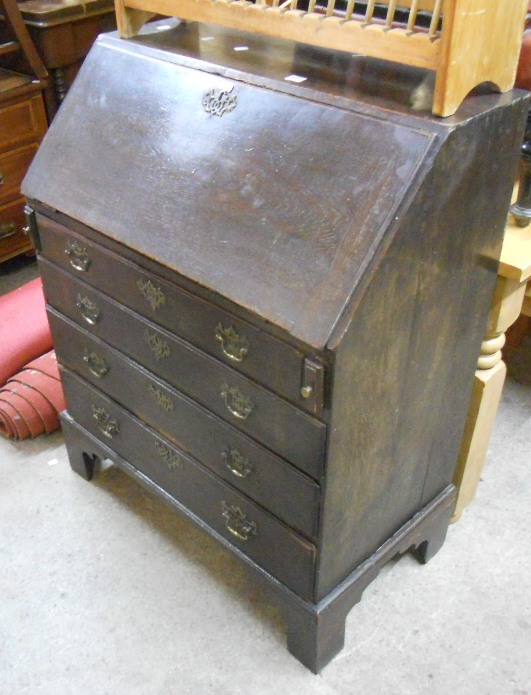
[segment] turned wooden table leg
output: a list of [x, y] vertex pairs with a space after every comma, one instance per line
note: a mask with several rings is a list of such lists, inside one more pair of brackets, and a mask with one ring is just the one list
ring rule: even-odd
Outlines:
[[57, 100], [58, 105], [60, 105], [66, 96], [68, 89], [65, 72], [63, 68], [55, 68], [52, 73], [54, 82], [55, 95]]
[[502, 359], [502, 349], [505, 343], [505, 332], [516, 320], [520, 313], [524, 299], [526, 284], [499, 276], [498, 279], [486, 335], [481, 347], [462, 444], [454, 478], [454, 483], [458, 489], [457, 501], [452, 521], [458, 521], [465, 507], [474, 499], [481, 475], [506, 375], [506, 367]]

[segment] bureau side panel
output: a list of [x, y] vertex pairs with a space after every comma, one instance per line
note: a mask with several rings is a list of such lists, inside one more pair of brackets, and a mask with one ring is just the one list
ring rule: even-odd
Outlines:
[[451, 481], [465, 421], [474, 373], [496, 279], [497, 264], [523, 124], [524, 104], [520, 101], [506, 108], [494, 110], [443, 136], [437, 157], [403, 219], [398, 232], [366, 290], [337, 349], [322, 523], [322, 539], [316, 591], [320, 600]]

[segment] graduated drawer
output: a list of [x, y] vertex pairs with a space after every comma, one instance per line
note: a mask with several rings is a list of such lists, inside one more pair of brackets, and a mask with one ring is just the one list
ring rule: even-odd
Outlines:
[[161, 326], [182, 337], [206, 352], [230, 365], [311, 413], [319, 414], [322, 409], [322, 384], [313, 384], [313, 393], [302, 392], [305, 354], [251, 325], [185, 291], [111, 252], [96, 243], [87, 240], [54, 221], [39, 215], [38, 222], [42, 255]]
[[72, 418], [186, 507], [208, 525], [303, 598], [311, 600], [316, 547], [188, 457], [185, 453], [142, 423], [118, 405], [88, 385], [63, 367], [62, 374], [68, 410]]
[[11, 200], [11, 199], [20, 197], [20, 185], [38, 147], [36, 143], [0, 155], [0, 205]]
[[40, 267], [48, 302], [55, 308], [137, 362], [225, 420], [234, 425], [303, 470], [319, 468], [324, 457], [326, 426], [233, 370], [201, 352], [189, 344], [172, 335], [46, 261], [41, 259]]
[[211, 414], [134, 363], [58, 314], [53, 310], [49, 310], [49, 318], [57, 354], [61, 362], [115, 400], [188, 453], [288, 524], [309, 536], [315, 536], [317, 531], [319, 488], [313, 481], [226, 423]]
[[40, 92], [39, 95], [0, 107], [0, 151], [6, 151], [41, 138], [46, 127], [45, 116]]

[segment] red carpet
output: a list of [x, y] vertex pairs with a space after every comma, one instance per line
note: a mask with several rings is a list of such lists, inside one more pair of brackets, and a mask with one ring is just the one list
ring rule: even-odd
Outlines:
[[52, 349], [53, 345], [45, 310], [45, 305], [41, 279], [37, 278], [18, 289], [0, 297], [0, 386], [21, 369], [32, 359], [47, 352]]
[[58, 413], [66, 407], [54, 350], [53, 350], [32, 361], [20, 372], [10, 379], [0, 391], [0, 433], [9, 438], [21, 439], [38, 436], [44, 432], [49, 433], [59, 428], [59, 422]]

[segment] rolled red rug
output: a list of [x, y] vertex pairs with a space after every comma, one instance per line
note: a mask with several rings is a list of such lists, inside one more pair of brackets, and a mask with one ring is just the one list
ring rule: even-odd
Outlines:
[[43, 433], [50, 433], [60, 427], [58, 415], [66, 406], [55, 355], [53, 350], [32, 361], [20, 372], [11, 378], [0, 391], [0, 433], [9, 438], [20, 439], [35, 437]]
[[17, 289], [0, 297], [0, 386], [4, 385], [8, 379], [19, 371], [31, 360], [51, 350], [53, 346], [52, 339], [47, 319], [41, 279], [37, 278]]

